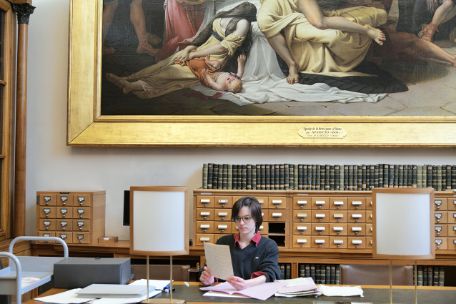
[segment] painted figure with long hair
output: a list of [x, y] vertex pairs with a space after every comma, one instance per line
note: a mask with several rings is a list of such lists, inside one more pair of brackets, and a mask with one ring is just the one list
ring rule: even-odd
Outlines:
[[250, 41], [251, 23], [256, 20], [256, 8], [252, 3], [244, 2], [228, 11], [218, 13], [209, 24], [193, 41], [191, 45], [169, 57], [151, 66], [145, 68], [131, 75], [123, 77], [112, 74], [107, 74], [107, 79], [122, 89], [124, 93], [132, 93], [141, 98], [145, 99], [157, 97], [183, 88], [187, 88], [192, 86], [198, 84], [199, 80], [187, 64], [187, 61], [196, 58], [206, 58], [225, 63], [229, 63], [231, 59], [237, 60], [239, 53], [248, 53], [248, 49]]
[[289, 72], [287, 79], [289, 83], [297, 83], [299, 72], [322, 73], [328, 74], [338, 72], [342, 77], [346, 73], [351, 71], [363, 61], [373, 40], [379, 44], [383, 43], [385, 36], [377, 27], [386, 23], [387, 15], [385, 10], [372, 7], [355, 7], [322, 11], [315, 0], [286, 0], [282, 1], [270, 0], [261, 0], [261, 5], [258, 16], [258, 25], [276, 52], [288, 64]]

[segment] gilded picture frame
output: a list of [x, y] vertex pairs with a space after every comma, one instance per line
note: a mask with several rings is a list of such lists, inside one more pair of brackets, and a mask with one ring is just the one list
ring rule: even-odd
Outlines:
[[68, 145], [77, 146], [225, 146], [252, 147], [257, 146], [280, 147], [327, 146], [352, 147], [456, 147], [456, 118], [449, 116], [307, 116], [214, 116], [126, 115], [100, 115], [101, 89], [101, 33], [102, 1], [84, 0], [72, 0], [71, 4], [70, 19], [68, 107]]

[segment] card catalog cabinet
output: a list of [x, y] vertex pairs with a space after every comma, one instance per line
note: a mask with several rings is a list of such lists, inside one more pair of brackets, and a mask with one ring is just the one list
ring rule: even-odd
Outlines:
[[37, 192], [37, 227], [38, 235], [43, 236], [56, 236], [61, 238], [70, 244], [90, 244], [97, 243], [99, 237], [104, 235], [105, 223], [105, 192], [43, 192]]
[[[196, 189], [194, 193], [194, 246], [202, 246], [204, 242], [214, 242], [222, 235], [236, 232], [236, 226], [231, 219], [231, 208], [235, 201], [243, 196], [256, 196], [261, 203], [263, 212], [263, 224], [261, 228], [261, 233], [275, 240], [280, 248], [286, 249], [312, 252], [322, 250], [329, 252], [371, 253], [373, 246], [373, 213], [372, 196], [370, 191], [292, 191], [278, 191], [212, 190]], [[447, 253], [456, 250], [456, 195], [452, 192], [436, 192], [434, 196], [435, 220], [435, 244], [437, 253]]]

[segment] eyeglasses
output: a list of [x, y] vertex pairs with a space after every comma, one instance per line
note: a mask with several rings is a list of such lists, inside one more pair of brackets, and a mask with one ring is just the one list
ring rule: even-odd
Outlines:
[[245, 223], [247, 223], [251, 221], [252, 220], [252, 216], [247, 216], [239, 217], [241, 216], [237, 216], [234, 218], [235, 222], [240, 223], [241, 221], [241, 220]]

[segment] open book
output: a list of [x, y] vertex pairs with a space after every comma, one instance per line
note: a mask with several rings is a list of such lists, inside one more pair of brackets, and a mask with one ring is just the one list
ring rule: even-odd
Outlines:
[[252, 287], [241, 290], [237, 290], [231, 285], [227, 282], [222, 283], [214, 286], [204, 287], [200, 290], [207, 291], [218, 292], [225, 293], [231, 295], [240, 295], [252, 298], [261, 300], [265, 300], [277, 293], [285, 293], [308, 292], [310, 293], [306, 295], [313, 295], [318, 294], [318, 290], [312, 278], [297, 278], [299, 279], [285, 280], [279, 280], [274, 282], [266, 283]]

